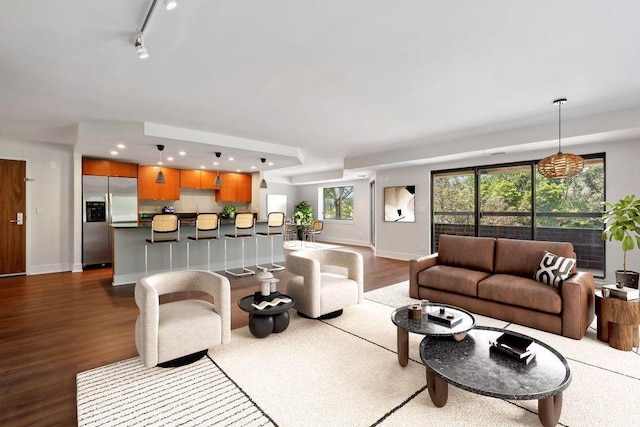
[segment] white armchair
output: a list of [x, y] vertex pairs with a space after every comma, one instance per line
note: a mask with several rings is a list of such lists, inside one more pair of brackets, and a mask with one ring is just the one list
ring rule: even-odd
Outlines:
[[342, 314], [342, 308], [361, 303], [363, 299], [364, 276], [363, 269], [363, 258], [359, 253], [333, 249], [321, 249], [317, 250], [303, 250], [289, 253], [286, 258], [286, 269], [297, 276], [288, 281], [286, 288], [286, 293], [295, 299], [296, 308], [300, 316], [312, 318], [329, 318], [336, 317]]
[[[135, 328], [135, 339], [137, 349], [145, 366], [150, 367], [204, 351], [217, 345], [230, 342], [231, 330], [230, 285], [228, 278], [216, 273], [205, 271], [176, 271], [157, 274], [145, 277], [139, 280], [135, 288], [135, 300], [140, 312]], [[160, 304], [159, 296], [184, 291], [199, 291], [213, 296], [213, 304], [202, 299], [185, 299]]]

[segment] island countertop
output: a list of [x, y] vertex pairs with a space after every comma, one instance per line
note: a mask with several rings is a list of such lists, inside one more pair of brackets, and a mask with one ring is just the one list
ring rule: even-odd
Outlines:
[[[171, 244], [171, 249], [168, 243], [150, 244], [145, 241], [151, 237], [151, 223], [127, 222], [111, 224], [113, 244], [113, 286], [136, 283], [139, 279], [145, 276], [145, 245], [147, 250], [149, 275], [170, 270], [170, 258], [172, 262], [172, 270], [209, 270], [224, 274], [225, 264], [225, 245], [226, 247], [226, 264], [229, 269], [239, 269], [244, 257], [244, 265], [256, 271], [256, 264], [267, 265], [271, 263], [271, 242], [273, 238], [273, 261], [279, 263], [284, 262], [283, 234], [268, 237], [259, 235], [244, 239], [244, 255], [242, 242], [237, 239], [226, 238], [224, 234], [232, 234], [235, 228], [233, 220], [223, 220], [219, 228], [219, 238], [215, 239], [196, 241], [189, 238], [195, 236], [195, 223], [180, 222], [180, 240]], [[255, 232], [266, 232], [269, 224], [265, 221], [256, 222]], [[227, 276], [231, 281], [234, 276]]]

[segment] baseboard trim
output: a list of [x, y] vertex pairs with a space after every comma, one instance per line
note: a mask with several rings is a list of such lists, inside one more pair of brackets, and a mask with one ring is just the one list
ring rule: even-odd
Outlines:
[[69, 262], [65, 264], [54, 264], [46, 265], [32, 266], [28, 268], [27, 275], [38, 275], [43, 274], [65, 272], [72, 271], [72, 266]]

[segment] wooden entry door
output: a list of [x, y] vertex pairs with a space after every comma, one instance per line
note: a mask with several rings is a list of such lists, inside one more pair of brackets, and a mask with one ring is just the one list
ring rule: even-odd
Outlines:
[[26, 161], [21, 161], [0, 159], [0, 276], [26, 274], [26, 187], [25, 183], [26, 173]]

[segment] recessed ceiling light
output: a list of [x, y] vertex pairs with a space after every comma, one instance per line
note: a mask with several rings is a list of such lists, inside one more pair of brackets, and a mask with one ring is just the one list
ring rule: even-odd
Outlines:
[[273, 162], [269, 162], [268, 164], [269, 166], [273, 166], [275, 164]]
[[126, 146], [124, 144], [120, 143], [121, 144], [117, 144], [117, 148], [122, 149], [124, 149]]
[[216, 160], [215, 162], [214, 160], [213, 165], [218, 165], [219, 164]]
[[234, 158], [233, 157], [229, 157], [228, 160], [230, 161], [234, 161]]
[[251, 166], [251, 169], [256, 169], [256, 167], [255, 166]]
[[173, 161], [175, 159], [172, 157], [167, 157], [168, 162], [169, 161]]
[[113, 155], [118, 155], [118, 152], [114, 150], [115, 151], [111, 151], [110, 154]]
[[159, 165], [163, 165], [163, 162], [162, 161], [158, 161], [157, 164]]
[[181, 151], [180, 150], [179, 155], [184, 156], [186, 155], [186, 152], [185, 151]]
[[238, 173], [242, 171], [239, 169], [237, 169], [236, 172], [238, 172]]
[[165, 3], [166, 10], [172, 10], [176, 8], [177, 6], [177, 1], [175, 0], [164, 0], [164, 5]]
[[203, 165], [200, 166], [201, 169], [205, 169], [205, 166]]

